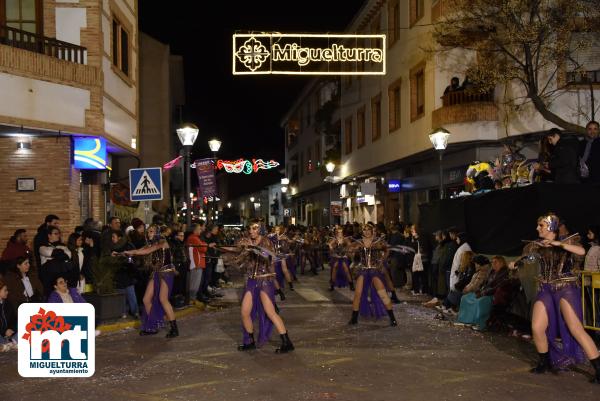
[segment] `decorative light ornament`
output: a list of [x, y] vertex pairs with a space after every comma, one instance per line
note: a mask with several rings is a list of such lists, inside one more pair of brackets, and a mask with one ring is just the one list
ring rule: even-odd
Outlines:
[[267, 161], [262, 160], [264, 159], [255, 159], [249, 160], [243, 159], [239, 159], [234, 161], [222, 160], [217, 160], [217, 169], [224, 169], [228, 173], [233, 173], [238, 174], [243, 173], [248, 175], [254, 173], [258, 172], [258, 170], [268, 170], [279, 166], [279, 163], [273, 160]]

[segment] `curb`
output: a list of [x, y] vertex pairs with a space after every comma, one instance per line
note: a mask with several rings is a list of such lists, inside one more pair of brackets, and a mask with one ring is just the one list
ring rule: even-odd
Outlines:
[[[141, 323], [139, 320], [130, 320], [128, 321], [118, 322], [98, 325], [97, 329], [101, 331], [102, 334], [112, 333], [123, 330], [128, 329], [136, 329], [140, 327]], [[180, 319], [188, 316], [197, 314], [203, 311], [207, 308], [205, 304], [201, 303], [201, 304], [197, 306], [191, 305], [182, 309], [175, 311], [175, 315], [176, 319]]]

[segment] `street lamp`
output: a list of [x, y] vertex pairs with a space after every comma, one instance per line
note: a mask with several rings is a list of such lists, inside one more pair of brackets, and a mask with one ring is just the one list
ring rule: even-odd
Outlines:
[[[215, 138], [214, 138], [210, 140], [209, 139], [208, 144], [210, 149], [213, 153], [213, 159], [215, 167], [216, 167], [217, 160], [217, 156], [216, 155], [220, 148], [222, 143], [221, 141]], [[211, 216], [214, 222], [216, 219], [214, 216], [215, 211], [216, 193], [212, 195], [211, 210]]]
[[[184, 149], [184, 166], [185, 188], [185, 194], [191, 193], [191, 182], [190, 159], [191, 150], [198, 136], [199, 129], [196, 125], [188, 123], [177, 129], [176, 130], [179, 139]], [[191, 208], [188, 207], [186, 214], [186, 223], [188, 230], [191, 226]]]
[[333, 224], [333, 219], [331, 203], [331, 196], [333, 180], [333, 172], [335, 169], [335, 163], [334, 163], [330, 161], [325, 165], [326, 169], [329, 174], [329, 206], [328, 204], [329, 212], [329, 222], [330, 228]]
[[431, 142], [435, 150], [438, 151], [439, 157], [439, 187], [440, 199], [443, 199], [444, 195], [443, 184], [443, 164], [442, 166], [443, 153], [447, 146], [449, 137], [450, 137], [450, 132], [442, 128], [438, 128], [433, 131], [429, 136]]

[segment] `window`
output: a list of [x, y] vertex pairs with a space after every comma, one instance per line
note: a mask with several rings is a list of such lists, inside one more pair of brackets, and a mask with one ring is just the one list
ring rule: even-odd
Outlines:
[[399, 0], [391, 0], [388, 6], [388, 36], [389, 40], [388, 47], [391, 47], [395, 42], [399, 40], [400, 36], [400, 23], [399, 19], [400, 17], [400, 11]]
[[381, 95], [377, 95], [376, 97], [372, 98], [371, 103], [371, 131], [372, 141], [378, 140], [381, 136]]
[[389, 119], [389, 131], [390, 133], [400, 128], [401, 124], [401, 100], [400, 96], [401, 86], [401, 80], [399, 79], [391, 84], [388, 89], [388, 103], [389, 109], [388, 113]]
[[128, 77], [130, 76], [129, 60], [130, 42], [129, 34], [127, 30], [115, 16], [113, 16], [112, 27], [112, 59], [114, 67]]
[[362, 148], [365, 144], [365, 108], [364, 106], [357, 110], [357, 149]]
[[600, 83], [600, 40], [596, 34], [581, 32], [576, 32], [571, 34], [570, 47], [570, 56], [566, 64], [566, 78], [567, 84], [595, 84]]
[[344, 140], [345, 144], [344, 148], [344, 152], [346, 155], [351, 153], [352, 151], [353, 146], [352, 141], [352, 117], [348, 117], [345, 121], [344, 126]]
[[411, 27], [417, 23], [424, 15], [424, 0], [410, 0], [410, 25]]
[[411, 121], [421, 118], [425, 113], [425, 76], [424, 72], [426, 64], [422, 63], [411, 70], [411, 80], [410, 84], [411, 88]]
[[42, 12], [43, 8], [42, 4], [42, 0], [0, 0], [0, 25], [5, 25], [9, 27], [25, 31], [36, 34], [43, 34], [42, 17]]

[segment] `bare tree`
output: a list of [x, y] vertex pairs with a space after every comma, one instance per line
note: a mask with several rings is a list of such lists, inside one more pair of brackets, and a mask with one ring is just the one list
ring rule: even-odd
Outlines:
[[[437, 52], [459, 49], [474, 51], [477, 57], [464, 59], [466, 73], [476, 88], [482, 91], [492, 90], [498, 85], [518, 85], [520, 94], [509, 100], [516, 106], [531, 102], [543, 118], [568, 131], [579, 133], [585, 132], [585, 128], [567, 120], [551, 108], [552, 102], [564, 93], [567, 82], [567, 72], [586, 78], [586, 67], [590, 54], [597, 54], [599, 49], [600, 15], [600, 0], [444, 0], [445, 15], [434, 24], [433, 36], [438, 45]], [[591, 93], [593, 105], [593, 89]]]

